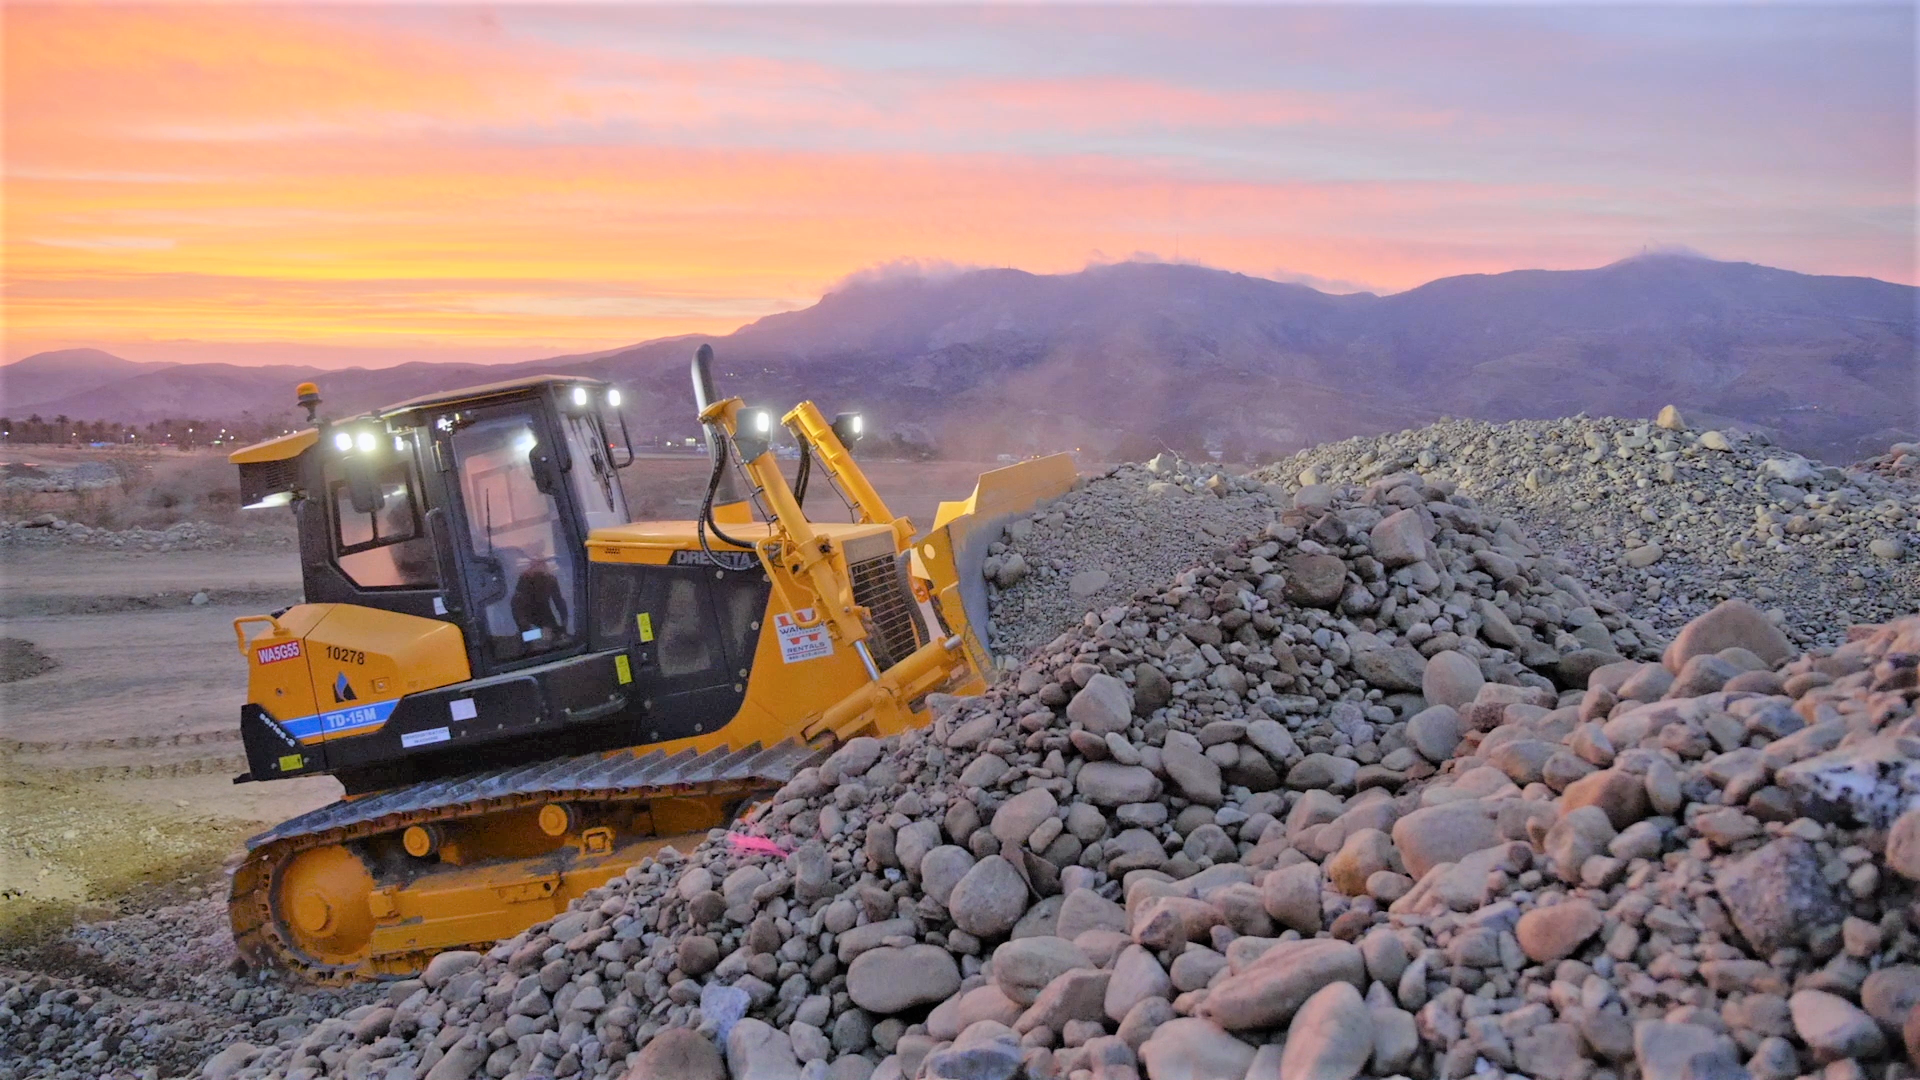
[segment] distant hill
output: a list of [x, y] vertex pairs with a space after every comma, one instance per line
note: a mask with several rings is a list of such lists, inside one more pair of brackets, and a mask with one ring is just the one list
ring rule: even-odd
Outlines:
[[[663, 339], [616, 351], [509, 365], [415, 365], [330, 372], [217, 365], [132, 365], [89, 350], [33, 356], [0, 370], [5, 410], [142, 421], [187, 410], [210, 417], [292, 415], [291, 386], [318, 378], [331, 407], [355, 411], [429, 390], [546, 371], [599, 375], [629, 388], [633, 420], [649, 433], [694, 434], [685, 362], [699, 340], [715, 344], [724, 391], [778, 407], [809, 396], [828, 410], [863, 408], [884, 429], [916, 433], [960, 454], [1082, 447], [1095, 456], [1142, 453], [1161, 443], [1270, 455], [1316, 442], [1424, 423], [1442, 413], [1498, 420], [1586, 413], [1648, 416], [1671, 401], [1696, 414], [1767, 428], [1788, 445], [1838, 461], [1920, 431], [1920, 363], [1916, 358], [1916, 288], [1869, 279], [1812, 275], [1664, 253], [1581, 271], [1529, 271], [1445, 278], [1394, 296], [1324, 294], [1307, 287], [1187, 265], [1124, 263], [1055, 276], [991, 269], [937, 278], [900, 277], [848, 284], [804, 310], [765, 317], [726, 336]], [[80, 352], [69, 386], [53, 370]]]
[[60, 399], [84, 394], [150, 372], [162, 370], [175, 365], [129, 361], [97, 349], [76, 348], [38, 353], [0, 368], [0, 402], [32, 402]]

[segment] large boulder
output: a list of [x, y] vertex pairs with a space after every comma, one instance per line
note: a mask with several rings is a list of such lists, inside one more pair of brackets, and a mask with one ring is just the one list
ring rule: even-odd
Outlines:
[[1389, 515], [1374, 525], [1370, 533], [1369, 542], [1375, 556], [1389, 568], [1397, 568], [1424, 560], [1427, 552], [1427, 526], [1419, 511], [1413, 508], [1406, 508]]
[[631, 1071], [626, 1074], [625, 1080], [729, 1080], [726, 1064], [719, 1050], [708, 1038], [689, 1028], [669, 1027], [658, 1033], [640, 1053]]
[[1256, 1049], [1203, 1018], [1179, 1018], [1160, 1025], [1140, 1048], [1140, 1056], [1146, 1067], [1148, 1080], [1243, 1080], [1255, 1054]]
[[1717, 653], [1728, 648], [1744, 648], [1771, 666], [1777, 666], [1793, 656], [1792, 646], [1785, 634], [1761, 611], [1742, 599], [1729, 599], [1688, 623], [1663, 653], [1662, 663], [1670, 673], [1678, 674], [1692, 657]]
[[942, 947], [921, 944], [904, 947], [884, 946], [865, 951], [854, 959], [848, 970], [847, 990], [854, 1003], [863, 1009], [883, 1016], [942, 1001], [953, 995], [960, 985], [960, 975], [952, 954]]
[[956, 925], [968, 933], [983, 939], [997, 938], [1013, 928], [1027, 909], [1028, 888], [1025, 880], [1011, 863], [1000, 855], [991, 855], [977, 863], [954, 886], [948, 897], [948, 909]]
[[1537, 964], [1554, 964], [1573, 955], [1579, 947], [1598, 933], [1606, 920], [1589, 900], [1574, 899], [1535, 909], [1520, 917], [1516, 929], [1517, 938], [1527, 956]]
[[1279, 925], [1306, 935], [1317, 934], [1323, 925], [1322, 895], [1324, 878], [1321, 866], [1310, 861], [1303, 862], [1271, 871], [1262, 882], [1261, 895], [1263, 909]]
[[1126, 765], [1113, 761], [1089, 761], [1082, 766], [1076, 780], [1076, 788], [1082, 797], [1096, 805], [1111, 808], [1134, 803], [1143, 803], [1157, 798], [1161, 790], [1160, 782], [1149, 769], [1139, 765]]
[[736, 1022], [727, 1038], [727, 1065], [733, 1080], [788, 1080], [800, 1076], [800, 1066], [788, 1035], [759, 1020], [748, 1018]]
[[1457, 862], [1475, 852], [1492, 847], [1500, 842], [1496, 813], [1478, 800], [1467, 799], [1421, 808], [1395, 821], [1391, 836], [1408, 871], [1416, 880], [1440, 863]]
[[1043, 787], [1031, 787], [1008, 799], [996, 810], [990, 826], [991, 833], [1004, 844], [1024, 845], [1029, 837], [1043, 820], [1053, 817], [1059, 806], [1052, 792]]
[[1287, 602], [1305, 607], [1332, 608], [1345, 592], [1347, 568], [1345, 562], [1337, 556], [1300, 553], [1292, 556], [1287, 560], [1283, 595]]
[[1309, 998], [1292, 1019], [1279, 1065], [1279, 1080], [1351, 1080], [1362, 1072], [1375, 1050], [1375, 1032], [1372, 1017], [1358, 990], [1346, 981], [1328, 984]]
[[1124, 933], [1128, 930], [1127, 914], [1122, 906], [1101, 896], [1089, 888], [1076, 888], [1066, 894], [1057, 917], [1056, 928], [1059, 936], [1071, 940], [1090, 930], [1102, 930]]
[[1223, 801], [1220, 767], [1210, 759], [1189, 745], [1177, 744], [1170, 740], [1162, 751], [1162, 762], [1167, 775], [1179, 789], [1181, 795], [1192, 802], [1207, 806], [1219, 806]]
[[1433, 654], [1422, 673], [1422, 693], [1429, 705], [1445, 705], [1456, 709], [1474, 701], [1485, 681], [1484, 677], [1477, 664], [1469, 657], [1454, 650], [1444, 650]]
[[1845, 1060], [1861, 1061], [1880, 1056], [1886, 1044], [1882, 1030], [1872, 1017], [1842, 997], [1817, 989], [1803, 989], [1794, 994], [1789, 1002], [1795, 1031], [1808, 1046], [1817, 1062], [1824, 1063]]
[[1022, 1006], [1031, 1005], [1048, 984], [1069, 970], [1092, 967], [1092, 962], [1082, 950], [1066, 939], [1052, 936], [1034, 936], [1014, 940], [1000, 946], [993, 954], [994, 982], [1009, 999]]
[[1102, 672], [1094, 675], [1067, 705], [1067, 719], [1095, 733], [1125, 732], [1132, 722], [1134, 707], [1133, 691], [1120, 678]]
[[1402, 647], [1357, 651], [1352, 658], [1352, 665], [1355, 671], [1372, 686], [1386, 692], [1422, 692], [1424, 674], [1429, 662], [1417, 650]]
[[1115, 961], [1103, 1004], [1107, 1017], [1116, 1022], [1124, 1020], [1129, 1012], [1142, 1001], [1152, 998], [1167, 999], [1171, 994], [1172, 985], [1170, 978], [1153, 953], [1138, 945], [1129, 945]]
[[1317, 938], [1276, 944], [1246, 969], [1213, 985], [1205, 1004], [1206, 1013], [1221, 1026], [1232, 1031], [1275, 1028], [1287, 1023], [1306, 1000], [1332, 982], [1345, 981], [1357, 987], [1367, 982], [1366, 970], [1360, 950], [1348, 942]]
[[1744, 856], [1719, 867], [1715, 877], [1716, 889], [1735, 926], [1759, 956], [1767, 956], [1782, 948], [1801, 943], [1812, 928], [1839, 924], [1846, 914], [1824, 876], [1819, 858], [1809, 842], [1785, 835]]

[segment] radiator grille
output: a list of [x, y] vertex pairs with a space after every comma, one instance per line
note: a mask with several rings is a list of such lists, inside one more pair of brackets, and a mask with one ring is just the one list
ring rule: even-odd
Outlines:
[[922, 634], [920, 614], [907, 582], [903, 556], [889, 554], [850, 563], [853, 596], [856, 603], [868, 609], [870, 618], [868, 646], [878, 667], [885, 671], [920, 647]]

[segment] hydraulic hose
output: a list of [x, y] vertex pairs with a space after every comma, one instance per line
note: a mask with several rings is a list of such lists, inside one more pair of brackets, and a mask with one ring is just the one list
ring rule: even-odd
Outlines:
[[754, 545], [731, 537], [721, 529], [713, 516], [715, 498], [727, 464], [728, 452], [726, 438], [710, 428], [709, 433], [709, 445], [714, 447], [714, 463], [705, 492], [700, 513], [696, 523], [697, 534], [702, 550], [711, 564], [717, 567], [722, 565], [708, 543], [707, 534], [709, 530], [724, 543], [754, 551]]

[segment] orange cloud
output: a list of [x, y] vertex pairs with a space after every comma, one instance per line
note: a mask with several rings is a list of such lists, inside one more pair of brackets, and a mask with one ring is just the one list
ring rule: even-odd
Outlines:
[[[740, 52], [678, 45], [686, 11], [568, 9], [540, 34], [460, 9], [43, 6], [3, 8], [7, 356], [68, 344], [301, 342], [317, 348], [443, 352], [598, 348], [668, 333], [726, 329], [759, 315], [807, 303], [850, 271], [906, 256], [1057, 272], [1146, 250], [1260, 274], [1283, 268], [1398, 289], [1449, 273], [1601, 263], [1644, 241], [1726, 232], [1756, 258], [1900, 278], [1910, 264], [1898, 231], [1811, 219], [1799, 191], [1614, 181], [1584, 172], [1547, 178], [1504, 149], [1476, 171], [1457, 165], [1458, 142], [1499, 130], [1499, 118], [1387, 88], [1331, 89], [1198, 83], [1169, 72], [972, 71]], [[1803, 214], [1800, 234], [1752, 229], [1784, 211]], [[1903, 194], [1858, 185], [1847, 197], [1898, 206]], [[1804, 236], [1823, 229], [1851, 246], [1808, 247]]]

